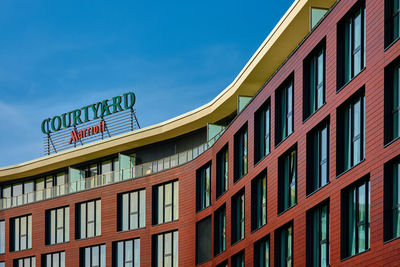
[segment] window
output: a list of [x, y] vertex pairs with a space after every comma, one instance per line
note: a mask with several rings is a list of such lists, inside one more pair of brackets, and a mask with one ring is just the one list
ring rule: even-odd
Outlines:
[[209, 216], [204, 219], [198, 222], [196, 226], [196, 264], [201, 264], [210, 260], [211, 260], [211, 226], [211, 216]]
[[289, 267], [294, 266], [293, 261], [292, 254], [293, 256], [293, 227], [291, 222], [275, 231], [275, 266], [278, 267]]
[[178, 266], [178, 231], [169, 232], [160, 234], [153, 236], [153, 267], [165, 267], [169, 266], [176, 267]]
[[400, 37], [400, 30], [399, 32], [400, 21], [399, 17], [400, 11], [400, 1], [398, 0], [385, 0], [385, 47], [389, 46], [392, 43]]
[[234, 182], [238, 181], [241, 178], [246, 174], [247, 174], [248, 168], [247, 156], [248, 152], [248, 142], [247, 129], [247, 125], [245, 125], [235, 134], [234, 139], [234, 145], [235, 143], [234, 150], [234, 160], [235, 164], [234, 165], [235, 173]]
[[337, 115], [337, 151], [338, 149], [337, 158], [337, 175], [338, 175], [350, 169], [359, 163], [364, 159], [364, 117], [365, 119], [364, 110], [364, 92], [360, 93], [357, 93], [338, 108]]
[[64, 207], [46, 211], [46, 244], [49, 245], [57, 244], [67, 242], [69, 241], [69, 207]]
[[262, 267], [269, 267], [270, 265], [270, 249], [269, 236], [267, 236], [257, 241], [254, 245], [254, 260], [255, 266]]
[[232, 197], [232, 228], [232, 232], [231, 243], [233, 244], [243, 239], [244, 237], [245, 224], [244, 221], [245, 213], [244, 198], [245, 196], [244, 191], [245, 193], [244, 188]]
[[220, 197], [220, 196], [228, 190], [228, 152], [228, 145], [226, 145], [222, 150], [217, 153], [217, 162], [216, 189], [216, 198]]
[[294, 104], [293, 89], [293, 74], [276, 90], [275, 115], [275, 144], [276, 146], [288, 137], [293, 131], [293, 126], [294, 122], [293, 113], [294, 112], [293, 108]]
[[225, 251], [226, 247], [226, 207], [224, 203], [214, 214], [214, 256], [215, 256]]
[[231, 265], [233, 267], [243, 267], [245, 266], [244, 261], [244, 250], [243, 250], [238, 253], [232, 256], [232, 260]]
[[266, 103], [265, 103], [256, 111], [254, 121], [255, 121], [254, 128], [255, 126], [254, 139], [254, 151], [255, 155], [254, 158], [256, 163], [258, 162], [270, 153], [270, 103], [269, 98]]
[[303, 81], [304, 85], [303, 86], [303, 120], [307, 119], [325, 104], [326, 87], [325, 82], [325, 38], [310, 54], [303, 62], [303, 76], [304, 74]]
[[55, 252], [57, 253], [52, 253], [44, 255], [42, 255], [42, 266], [45, 267], [65, 267], [65, 252]]
[[0, 221], [0, 254], [4, 254], [5, 252], [5, 221], [3, 220], [4, 221]]
[[370, 186], [369, 179], [363, 178], [342, 191], [342, 216], [341, 214], [342, 222], [342, 258], [346, 258], [357, 254], [369, 249], [370, 215], [370, 192], [369, 188]]
[[0, 262], [0, 267], [5, 267], [5, 262]]
[[307, 252], [307, 266], [320, 267], [325, 267], [330, 266], [329, 263], [329, 202], [326, 201], [311, 210], [307, 211]]
[[359, 1], [338, 24], [337, 30], [338, 60], [338, 72], [337, 70], [338, 78], [338, 91], [359, 73], [365, 66], [365, 6], [364, 1]]
[[384, 184], [384, 237], [385, 241], [400, 237], [400, 173], [400, 161], [399, 156], [385, 165]]
[[199, 211], [204, 209], [210, 206], [211, 202], [211, 163], [207, 163], [207, 164], [196, 171], [196, 183], [197, 193], [196, 210]]
[[218, 267], [229, 267], [228, 262], [228, 260], [226, 260], [221, 263], [216, 266]]
[[118, 196], [118, 231], [122, 231], [133, 230], [145, 227], [145, 222], [146, 218], [145, 213], [146, 208], [145, 203], [146, 202], [145, 195], [145, 189], [141, 190], [138, 190], [120, 194]]
[[317, 127], [307, 134], [307, 158], [306, 156], [307, 164], [307, 194], [310, 194], [314, 192], [325, 185], [329, 182], [329, 120], [326, 120], [316, 126]]
[[36, 258], [33, 256], [31, 257], [22, 258], [18, 259], [14, 259], [13, 266], [16, 267], [35, 267], [36, 265]]
[[399, 77], [400, 71], [400, 58], [399, 58], [385, 68], [385, 92], [384, 96], [385, 100], [385, 145], [396, 139], [400, 137], [400, 81]]
[[76, 227], [76, 239], [83, 239], [102, 235], [101, 234], [101, 200], [93, 200], [91, 201], [77, 204], [76, 209], [76, 216], [77, 220]]
[[81, 249], [81, 253], [80, 266], [83, 267], [106, 267], [106, 246], [107, 245], [103, 244], [102, 245], [98, 245], [87, 247]]
[[267, 223], [267, 175], [266, 171], [265, 171], [252, 180], [251, 184], [252, 214], [251, 218], [252, 222], [252, 231], [256, 230]]
[[10, 221], [10, 251], [19, 251], [28, 249], [32, 248], [32, 215], [27, 215], [16, 218], [12, 218]]
[[296, 145], [284, 154], [278, 159], [278, 213], [283, 212], [296, 204], [297, 198], [297, 191], [296, 187], [297, 179], [297, 160]]
[[178, 181], [171, 182], [153, 187], [153, 197], [154, 195], [153, 204], [153, 215], [154, 213], [153, 220], [153, 224], [160, 224], [170, 222], [178, 219], [178, 207], [179, 186]]
[[132, 266], [133, 267], [140, 267], [140, 239], [139, 238], [135, 239], [127, 240], [115, 242], [113, 244], [113, 262], [114, 262], [113, 266], [118, 267]]

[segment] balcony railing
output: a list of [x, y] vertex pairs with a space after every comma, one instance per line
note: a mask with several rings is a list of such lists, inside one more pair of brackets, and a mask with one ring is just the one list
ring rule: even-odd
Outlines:
[[218, 138], [222, 135], [223, 131], [222, 131], [208, 142], [194, 148], [156, 161], [144, 163], [139, 165], [135, 165], [135, 167], [102, 174], [87, 178], [83, 178], [79, 180], [51, 187], [12, 197], [0, 199], [0, 210], [8, 209], [14, 207], [54, 198], [86, 190], [124, 181], [139, 178], [182, 165], [194, 159], [212, 146]]

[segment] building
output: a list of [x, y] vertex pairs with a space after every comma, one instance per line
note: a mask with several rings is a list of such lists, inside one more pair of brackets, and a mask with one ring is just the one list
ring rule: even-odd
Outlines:
[[400, 81], [399, 0], [393, 0], [296, 0], [231, 85], [209, 103], [193, 111], [162, 123], [17, 165], [1, 168], [0, 253], [1, 266], [140, 266], [172, 266], [326, 266], [330, 265], [395, 266], [400, 259], [400, 149], [399, 100]]

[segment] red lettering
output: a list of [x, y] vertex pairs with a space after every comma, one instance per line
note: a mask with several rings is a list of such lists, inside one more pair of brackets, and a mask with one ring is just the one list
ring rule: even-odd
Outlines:
[[88, 136], [99, 133], [100, 131], [100, 133], [105, 131], [105, 121], [102, 121], [97, 125], [81, 130], [77, 131], [79, 132], [73, 131], [71, 131], [71, 137], [69, 143], [70, 145], [72, 142], [76, 142], [81, 139]]
[[70, 145], [72, 142], [76, 142], [78, 139], [77, 135], [75, 131], [71, 131], [71, 138], [69, 142]]

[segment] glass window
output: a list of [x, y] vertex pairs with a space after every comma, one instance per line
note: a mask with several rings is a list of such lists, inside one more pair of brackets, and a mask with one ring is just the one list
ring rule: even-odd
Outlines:
[[244, 196], [244, 189], [242, 189], [242, 190], [232, 197], [232, 234], [231, 243], [233, 244], [243, 239], [244, 237], [244, 229], [245, 225], [244, 220], [245, 215]]
[[251, 218], [252, 222], [252, 231], [253, 231], [261, 227], [267, 223], [267, 176], [266, 171], [252, 180], [251, 186], [252, 196], [251, 194], [252, 204], [252, 214]]
[[265, 237], [258, 241], [254, 244], [254, 260], [255, 266], [264, 267], [269, 267], [270, 265], [270, 249], [269, 236]]
[[293, 147], [287, 152], [278, 159], [278, 194], [278, 214], [288, 209], [293, 206], [297, 203], [297, 191], [296, 187], [297, 181], [297, 154], [296, 152], [297, 148]]
[[77, 215], [78, 213], [77, 222], [78, 228], [76, 233], [77, 235], [77, 239], [83, 239], [101, 235], [101, 200], [94, 200], [87, 202], [77, 204]]
[[153, 202], [153, 207], [157, 207], [153, 209], [154, 216], [153, 217], [153, 224], [160, 224], [170, 222], [178, 219], [178, 207], [179, 186], [178, 181], [173, 181], [175, 182], [171, 182], [153, 187], [153, 193], [154, 197]]
[[400, 59], [398, 59], [385, 68], [385, 131], [385, 145], [396, 139], [400, 137], [400, 81], [399, 77], [400, 71]]
[[211, 163], [207, 163], [207, 164], [196, 171], [196, 177], [197, 199], [197, 203], [196, 210], [199, 211], [206, 208], [211, 205]]
[[34, 201], [34, 181], [32, 180], [33, 181], [28, 181], [24, 183], [24, 202], [26, 203], [30, 203]]
[[232, 260], [231, 265], [233, 267], [243, 267], [245, 266], [244, 262], [245, 264], [244, 257], [244, 250], [243, 250], [238, 253], [232, 256]]
[[303, 120], [307, 119], [309, 117], [325, 104], [325, 42], [325, 38], [310, 54], [304, 61], [303, 66], [304, 71], [303, 75], [304, 85], [303, 91], [304, 98], [303, 107], [304, 113]]
[[47, 267], [65, 267], [65, 253], [63, 250], [62, 252], [50, 253], [42, 256], [42, 266]]
[[338, 109], [337, 116], [338, 132], [337, 136], [338, 150], [337, 158], [338, 162], [337, 175], [348, 170], [364, 160], [364, 109], [364, 94], [362, 91], [362, 94], [358, 93], [347, 101], [341, 106]]
[[400, 1], [398, 0], [385, 0], [385, 45], [386, 47], [396, 40], [400, 37], [400, 30], [399, 32], [400, 24], [399, 14], [400, 12]]
[[294, 103], [293, 98], [293, 74], [276, 90], [276, 99], [275, 108], [276, 106], [275, 115], [275, 145], [277, 145], [288, 137], [293, 131], [294, 118], [293, 117], [293, 107]]
[[145, 227], [145, 222], [146, 218], [145, 214], [146, 210], [145, 205], [146, 200], [145, 197], [145, 189], [141, 190], [125, 193], [118, 195], [118, 207], [119, 211], [118, 212], [119, 222], [118, 231], [122, 231], [133, 230]]
[[323, 267], [330, 266], [329, 263], [329, 203], [325, 202], [308, 211], [307, 212], [307, 266], [319, 267]]
[[307, 134], [307, 194], [310, 194], [315, 191], [327, 184], [329, 181], [329, 121], [325, 121], [320, 124], [317, 127]]
[[28, 249], [32, 248], [32, 215], [27, 215], [16, 218], [12, 218], [10, 221], [11, 230], [10, 233], [10, 251], [19, 251]]
[[269, 100], [260, 107], [255, 114], [255, 125], [254, 123], [255, 131], [254, 145], [255, 159], [256, 164], [263, 158], [270, 153], [270, 107]]
[[69, 207], [63, 207], [55, 209], [46, 211], [46, 244], [49, 245], [63, 243], [69, 241]]
[[4, 221], [0, 221], [0, 254], [4, 254], [5, 252], [5, 221], [3, 220]]
[[229, 267], [228, 262], [228, 260], [226, 260], [221, 263], [216, 266], [218, 267]]
[[364, 1], [359, 1], [339, 23], [338, 26], [338, 68], [338, 90], [340, 89], [358, 74], [365, 66], [365, 5]]
[[21, 267], [35, 267], [36, 265], [36, 258], [34, 257], [25, 257], [27, 258], [14, 259], [14, 266]]
[[226, 246], [226, 208], [224, 203], [215, 213], [214, 216], [214, 255], [217, 255], [226, 250]]
[[385, 165], [384, 191], [384, 233], [385, 241], [400, 237], [400, 161], [398, 157], [396, 159], [386, 164]]
[[212, 249], [211, 242], [211, 216], [209, 216], [204, 219], [203, 219], [196, 224], [196, 264], [198, 265], [208, 261], [211, 260], [211, 253], [212, 255], [211, 247]]
[[217, 198], [227, 191], [228, 189], [228, 183], [229, 179], [228, 172], [229, 168], [228, 164], [229, 164], [228, 158], [229, 160], [228, 153], [229, 153], [228, 149], [228, 145], [226, 145], [222, 150], [218, 152], [217, 157], [217, 167], [216, 188], [216, 196]]
[[247, 129], [247, 125], [246, 125], [239, 130], [239, 132], [235, 134], [234, 140], [235, 148], [234, 155], [234, 159], [235, 165], [234, 163], [235, 174], [234, 181], [236, 182], [246, 174], [247, 174], [248, 168], [248, 142]]
[[0, 267], [5, 267], [5, 262], [0, 262]]
[[153, 266], [158, 267], [178, 267], [178, 231], [169, 232], [160, 234], [153, 236]]
[[289, 267], [294, 266], [293, 263], [293, 257], [292, 259], [293, 251], [293, 228], [292, 223], [289, 224], [275, 231], [275, 266], [282, 267]]
[[136, 239], [120, 241], [114, 243], [114, 249], [115, 253], [113, 257], [114, 265], [112, 266], [121, 267], [129, 266], [134, 267], [140, 267], [140, 239], [138, 238]]
[[363, 179], [359, 181], [342, 191], [342, 244], [342, 258], [346, 258], [352, 256], [369, 249], [370, 223], [370, 191], [369, 189], [370, 185], [369, 180]]
[[83, 248], [81, 250], [81, 266], [86, 267], [106, 267], [106, 245], [102, 244], [104, 245], [99, 245]]

